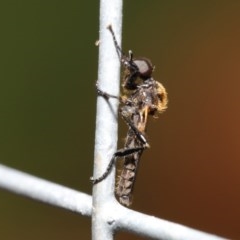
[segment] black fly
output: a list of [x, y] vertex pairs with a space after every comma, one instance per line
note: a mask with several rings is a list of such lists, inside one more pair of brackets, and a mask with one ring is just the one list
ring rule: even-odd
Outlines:
[[[113, 156], [106, 170], [103, 175], [96, 179], [91, 179], [94, 185], [95, 184], [105, 179], [111, 170], [114, 163], [117, 158], [123, 158], [124, 161], [122, 170], [116, 185], [115, 193], [122, 205], [130, 206], [132, 202], [132, 194], [136, 176], [137, 168], [140, 161], [140, 158], [144, 150], [150, 146], [146, 140], [145, 133], [149, 114], [157, 118], [157, 113], [162, 113], [167, 107], [167, 93], [162, 84], [152, 78], [152, 73], [154, 68], [150, 60], [143, 58], [133, 58], [133, 53], [129, 50], [129, 56], [126, 56], [118, 44], [111, 25], [109, 25], [108, 28], [112, 36], [117, 53], [122, 64], [125, 70], [122, 87], [123, 87], [124, 93], [119, 99], [121, 105], [119, 112], [123, 119], [129, 127], [125, 143], [124, 148], [117, 151]], [[117, 98], [117, 97], [102, 91], [97, 87], [98, 94], [108, 100], [110, 97]]]

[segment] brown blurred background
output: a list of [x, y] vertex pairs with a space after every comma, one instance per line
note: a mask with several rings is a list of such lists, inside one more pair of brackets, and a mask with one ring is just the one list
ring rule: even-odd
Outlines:
[[[132, 49], [135, 55], [149, 57], [156, 66], [154, 78], [160, 80], [169, 92], [169, 108], [159, 119], [150, 121], [147, 133], [152, 147], [143, 156], [135, 189], [133, 209], [233, 239], [240, 239], [240, 125], [240, 79], [240, 1], [176, 1], [139, 1], [124, 1], [123, 49]], [[0, 88], [0, 162], [6, 165], [87, 193], [91, 194], [91, 185], [88, 177], [92, 175], [95, 114], [95, 102], [96, 98], [94, 86], [97, 75], [98, 50], [93, 44], [98, 38], [98, 1], [34, 1], [22, 1], [1, 1], [0, 6], [1, 41]], [[1, 239], [36, 239], [90, 239], [90, 219], [0, 190], [0, 211]], [[116, 239], [141, 239], [126, 233], [119, 233]], [[119, 134], [119, 147], [127, 129], [122, 123]]]

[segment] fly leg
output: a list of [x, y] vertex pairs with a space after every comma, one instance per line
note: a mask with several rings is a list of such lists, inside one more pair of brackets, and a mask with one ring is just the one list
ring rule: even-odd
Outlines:
[[[142, 133], [134, 126], [134, 122], [133, 124], [131, 120], [130, 122], [128, 115], [130, 115], [125, 113], [128, 112], [122, 109], [121, 108], [120, 112], [123, 119], [126, 123], [133, 131], [137, 137], [143, 144], [144, 146], [148, 148], [149, 146], [146, 139]], [[113, 98], [117, 99], [122, 103], [124, 103], [124, 101], [120, 96], [120, 98], [116, 96], [103, 91], [98, 87], [98, 83], [97, 81], [96, 86], [97, 93], [100, 97], [101, 95], [104, 99], [105, 98], [108, 102], [109, 98]]]
[[106, 178], [110, 172], [117, 158], [123, 158], [129, 156], [134, 153], [143, 151], [145, 148], [149, 148], [149, 145], [146, 139], [142, 133], [138, 131], [138, 129], [134, 126], [132, 122], [127, 119], [128, 118], [123, 117], [124, 120], [131, 129], [142, 144], [142, 147], [125, 148], [117, 150], [113, 155], [109, 163], [105, 172], [99, 177], [95, 179], [92, 177], [89, 179], [94, 183], [92, 184], [96, 184], [100, 182]]
[[100, 96], [104, 97], [108, 102], [109, 98], [112, 98], [119, 99], [119, 97], [114, 95], [112, 95], [108, 93], [101, 90], [98, 86], [98, 82], [96, 82], [96, 88], [98, 96]]
[[145, 137], [135, 126], [133, 122], [129, 120], [127, 116], [125, 116], [122, 112], [122, 117], [123, 119], [126, 123], [131, 129], [134, 133], [138, 139], [143, 145], [144, 150], [145, 148], [149, 148], [150, 146], [147, 141]]
[[142, 151], [145, 148], [143, 147], [137, 147], [135, 148], [121, 149], [114, 153], [111, 160], [108, 165], [106, 171], [99, 177], [95, 179], [92, 177], [89, 179], [94, 183], [92, 184], [96, 184], [100, 182], [106, 178], [110, 172], [117, 158], [122, 158], [132, 154], [136, 152]]

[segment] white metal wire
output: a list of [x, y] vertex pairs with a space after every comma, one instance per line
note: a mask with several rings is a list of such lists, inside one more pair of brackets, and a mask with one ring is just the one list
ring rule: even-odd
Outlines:
[[[107, 29], [108, 24], [112, 24], [120, 43], [122, 20], [122, 0], [100, 0], [100, 35], [98, 77], [98, 86], [104, 91], [113, 95], [118, 96], [119, 92], [120, 63], [113, 44], [112, 37]], [[103, 174], [112, 156], [116, 150], [117, 144], [117, 139], [118, 125], [117, 121], [118, 115], [117, 111], [118, 107], [118, 101], [115, 99], [111, 99], [107, 102], [103, 97], [98, 97], [97, 104], [96, 127], [95, 139], [94, 168], [94, 179]], [[109, 240], [113, 239], [112, 227], [104, 221], [105, 217], [105, 205], [114, 200], [114, 171], [105, 180], [94, 186], [93, 191], [93, 204], [92, 227], [92, 240]]]
[[[153, 239], [170, 240], [201, 240], [199, 239], [208, 240], [223, 240], [224, 238], [189, 228], [185, 226], [154, 217], [125, 208], [119, 204], [114, 200], [109, 200], [107, 204], [103, 205], [101, 212], [102, 216], [100, 221], [104, 222], [98, 227], [105, 227], [109, 229], [108, 232], [112, 239], [112, 233], [116, 230], [122, 230], [127, 231]], [[80, 214], [84, 216], [91, 216], [92, 204], [92, 198], [88, 195], [51, 182], [11, 168], [5, 166], [0, 164], [0, 187], [7, 190], [48, 204], [66, 209]], [[100, 228], [97, 233], [102, 234]], [[95, 239], [101, 239], [101, 235], [100, 237]]]
[[0, 187], [7, 190], [39, 201], [55, 206], [70, 210], [70, 211], [77, 212], [85, 216], [91, 216], [92, 201], [92, 197], [88, 195], [66, 187], [57, 184], [17, 170], [8, 167], [0, 164]]

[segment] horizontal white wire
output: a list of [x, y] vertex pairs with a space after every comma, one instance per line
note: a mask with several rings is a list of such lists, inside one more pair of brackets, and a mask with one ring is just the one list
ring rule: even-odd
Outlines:
[[5, 166], [0, 163], [0, 187], [7, 190], [30, 198], [43, 202], [79, 213], [86, 216], [90, 216], [92, 207], [92, 198], [91, 196], [63, 186], [48, 181], [14, 169]]
[[[0, 187], [7, 190], [30, 198], [75, 212], [85, 216], [91, 216], [92, 202], [92, 197], [88, 195], [42, 179], [5, 166], [0, 164]], [[122, 206], [114, 201], [114, 202], [103, 205], [103, 210], [105, 214], [104, 221], [113, 229], [124, 230], [143, 236], [153, 239], [170, 240], [220, 240], [226, 239], [220, 237], [190, 228], [179, 224], [164, 220], [128, 209]]]
[[180, 224], [175, 223], [161, 219], [141, 213], [127, 209], [121, 206], [118, 206], [119, 210], [117, 215], [115, 211], [115, 216], [119, 217], [117, 220], [117, 227], [119, 227], [130, 232], [136, 233], [139, 235], [151, 238], [151, 239], [172, 240], [223, 240], [223, 238], [207, 233], [187, 227]]

